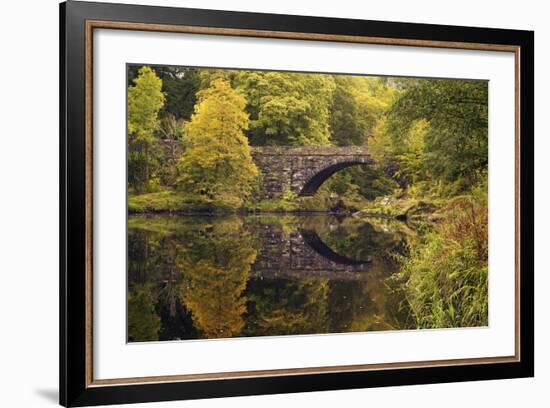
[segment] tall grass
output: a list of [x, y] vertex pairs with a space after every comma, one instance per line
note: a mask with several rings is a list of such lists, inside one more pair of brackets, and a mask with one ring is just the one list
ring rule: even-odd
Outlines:
[[487, 201], [486, 194], [475, 194], [471, 196], [455, 198], [447, 207], [442, 222], [424, 236], [423, 244], [411, 249], [410, 257], [405, 260], [398, 278], [402, 282], [407, 304], [413, 320], [412, 326], [419, 328], [463, 327], [482, 326], [488, 325], [488, 224]]

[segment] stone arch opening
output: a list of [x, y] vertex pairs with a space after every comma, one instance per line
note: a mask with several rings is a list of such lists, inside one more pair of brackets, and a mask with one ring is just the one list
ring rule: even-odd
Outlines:
[[345, 168], [357, 165], [363, 165], [367, 164], [367, 160], [351, 160], [347, 161], [337, 162], [326, 166], [309, 178], [301, 189], [298, 195], [301, 196], [313, 196], [318, 190], [321, 185], [329, 178], [334, 174], [339, 171]]

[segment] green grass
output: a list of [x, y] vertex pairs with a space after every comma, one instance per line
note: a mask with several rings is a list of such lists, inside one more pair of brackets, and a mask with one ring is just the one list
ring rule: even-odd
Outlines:
[[[192, 217], [169, 216], [163, 215], [159, 216], [152, 214], [134, 214], [128, 217], [128, 229], [138, 229], [165, 235], [180, 231], [181, 232], [186, 232], [197, 227], [196, 220]], [[237, 222], [239, 219], [238, 215], [234, 214], [225, 214], [225, 215], [213, 217], [209, 217], [209, 225], [224, 224], [232, 221]]]
[[410, 260], [405, 263], [403, 272], [407, 278], [405, 286], [409, 305], [417, 328], [468, 327], [475, 326], [486, 326], [488, 322], [488, 270], [487, 265], [480, 261], [477, 257], [475, 249], [471, 242], [456, 243], [448, 241], [439, 235], [433, 234], [427, 238], [426, 244], [413, 254]]
[[487, 207], [486, 200], [479, 200], [473, 197], [460, 197], [448, 204], [442, 211], [443, 217], [431, 231], [425, 234], [420, 245], [410, 246], [410, 256], [404, 258], [401, 271], [394, 279], [401, 281], [403, 290], [406, 296], [406, 306], [414, 320], [413, 328], [433, 328], [487, 326], [488, 322], [488, 264]]
[[295, 197], [275, 199], [270, 199], [246, 202], [242, 208], [220, 200], [210, 200], [201, 196], [195, 196], [171, 190], [164, 191], [137, 195], [131, 195], [128, 200], [128, 211], [131, 213], [178, 213], [210, 212], [221, 213], [234, 212], [240, 209], [250, 212], [280, 213], [306, 211], [327, 211], [331, 208], [330, 203], [325, 197]]
[[190, 213], [194, 212], [221, 213], [233, 212], [237, 209], [225, 202], [208, 199], [204, 197], [187, 194], [171, 190], [166, 190], [158, 192], [136, 195], [131, 195], [128, 199], [128, 211], [131, 213], [146, 213], [175, 212]]
[[295, 201], [289, 200], [281, 198], [282, 199], [267, 199], [247, 202], [245, 205], [245, 209], [250, 212], [292, 212], [297, 211], [299, 207]]

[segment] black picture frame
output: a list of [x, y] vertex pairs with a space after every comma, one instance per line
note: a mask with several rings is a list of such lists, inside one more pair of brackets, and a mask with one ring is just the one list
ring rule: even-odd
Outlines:
[[[534, 376], [534, 76], [534, 32], [528, 31], [374, 21], [160, 7], [69, 1], [60, 5], [60, 260], [60, 403], [65, 406], [78, 406], [128, 403], [313, 391], [527, 377]], [[293, 33], [303, 33], [330, 36], [347, 36], [419, 41], [512, 46], [519, 50], [518, 104], [519, 120], [518, 127], [522, 142], [517, 151], [516, 165], [519, 177], [516, 194], [522, 200], [517, 221], [521, 251], [517, 260], [519, 297], [519, 360], [510, 362], [497, 362], [490, 364], [450, 364], [374, 370], [282, 375], [133, 384], [92, 386], [87, 379], [87, 336], [88, 330], [87, 309], [91, 301], [87, 288], [86, 267], [89, 238], [86, 227], [87, 221], [86, 158], [90, 154], [86, 144], [87, 117], [86, 112], [86, 23], [93, 20], [119, 22], [186, 26]]]

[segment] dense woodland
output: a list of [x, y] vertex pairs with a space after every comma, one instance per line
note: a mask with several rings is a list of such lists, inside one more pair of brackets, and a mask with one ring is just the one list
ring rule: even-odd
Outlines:
[[[131, 213], [166, 212], [243, 212], [344, 211], [365, 217], [389, 217], [407, 221], [419, 232], [420, 242], [410, 246], [406, 256], [395, 254], [401, 269], [394, 277], [408, 293], [407, 305], [417, 327], [438, 327], [487, 324], [487, 179], [488, 157], [488, 87], [485, 81], [419, 79], [300, 73], [147, 66], [130, 66], [128, 72], [128, 175], [129, 209]], [[297, 197], [289, 191], [281, 200], [258, 200], [261, 176], [252, 159], [249, 146], [279, 145], [284, 146], [363, 145], [367, 144], [376, 165], [350, 167], [337, 173], [325, 182], [315, 197]], [[168, 162], [164, 151], [166, 139], [178, 144], [180, 155]]]

